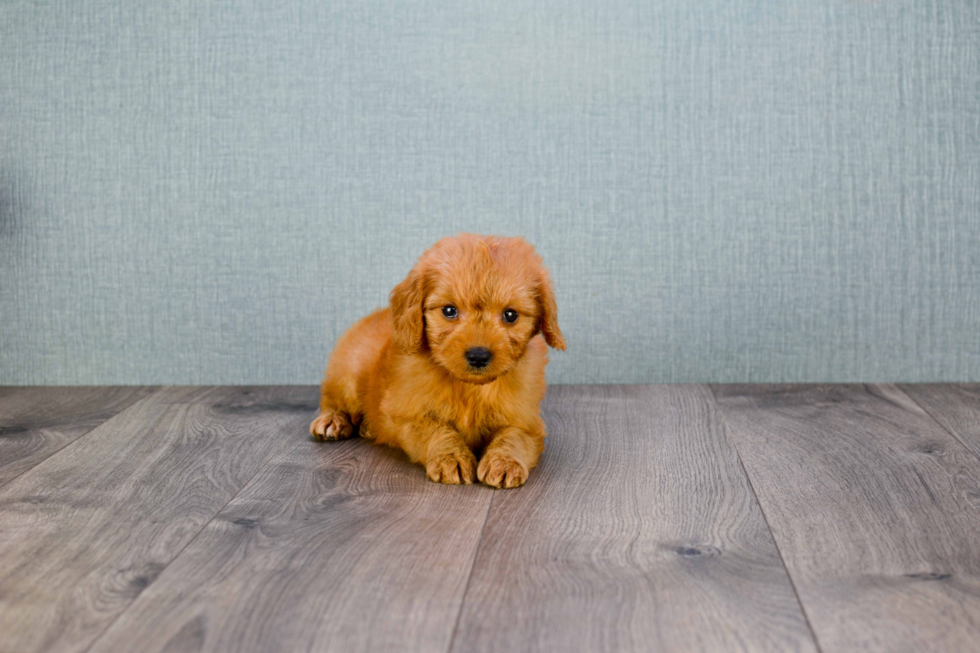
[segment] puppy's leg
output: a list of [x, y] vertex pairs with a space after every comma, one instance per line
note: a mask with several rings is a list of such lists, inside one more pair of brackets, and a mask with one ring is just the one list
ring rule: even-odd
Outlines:
[[433, 481], [449, 484], [473, 484], [476, 480], [476, 458], [457, 432], [449, 426], [430, 420], [423, 420], [409, 425], [410, 434], [408, 438], [403, 438], [402, 446], [411, 459], [424, 463], [428, 478]]
[[310, 425], [310, 432], [314, 439], [320, 441], [345, 439], [351, 436], [355, 426], [361, 420], [361, 412], [356, 392], [356, 379], [348, 374], [344, 374], [345, 370], [328, 369], [328, 374], [321, 387], [320, 413]]
[[544, 429], [533, 432], [515, 427], [504, 427], [496, 433], [487, 447], [479, 463], [477, 474], [480, 481], [495, 488], [514, 488], [523, 485], [527, 479], [530, 471], [536, 464], [543, 449]]
[[384, 345], [390, 334], [390, 319], [386, 310], [379, 310], [364, 318], [351, 327], [339, 340], [330, 359], [321, 389], [320, 414], [310, 425], [311, 435], [318, 440], [336, 440], [350, 437], [363, 416], [363, 400], [358, 390], [359, 380], [367, 377], [376, 364]]

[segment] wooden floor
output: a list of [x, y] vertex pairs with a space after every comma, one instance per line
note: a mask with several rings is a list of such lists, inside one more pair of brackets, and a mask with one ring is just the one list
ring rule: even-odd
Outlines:
[[521, 490], [436, 485], [399, 453], [356, 439], [334, 443], [313, 443], [306, 429], [317, 408], [314, 387], [0, 388], [0, 652], [40, 651], [439, 651], [980, 651], [980, 385], [718, 386], [552, 386], [543, 408], [550, 435], [541, 463]]

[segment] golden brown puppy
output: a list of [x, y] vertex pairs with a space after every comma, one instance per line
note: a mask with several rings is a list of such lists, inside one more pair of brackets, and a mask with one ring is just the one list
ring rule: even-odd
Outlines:
[[556, 304], [548, 274], [534, 248], [522, 239], [463, 234], [441, 240], [423, 254], [406, 279], [390, 293], [390, 308], [379, 310], [359, 321], [341, 337], [328, 364], [321, 391], [320, 414], [311, 424], [311, 434], [320, 441], [348, 438], [359, 424], [360, 436], [403, 449], [412, 461], [422, 463], [432, 481], [455, 484], [481, 481], [491, 486], [510, 488], [522, 485], [541, 454], [546, 431], [538, 409], [545, 392], [546, 344], [564, 351], [565, 342], [558, 326]]

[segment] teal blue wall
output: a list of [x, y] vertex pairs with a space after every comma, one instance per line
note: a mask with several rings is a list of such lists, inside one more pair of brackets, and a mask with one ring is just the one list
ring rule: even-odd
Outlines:
[[974, 0], [786, 0], [580, 0], [165, 2], [0, 0], [0, 383], [314, 383], [335, 338], [355, 319], [383, 302], [418, 254], [439, 237], [463, 230], [523, 235], [538, 245], [553, 269], [569, 352], [552, 356], [552, 382], [980, 380], [980, 9]]

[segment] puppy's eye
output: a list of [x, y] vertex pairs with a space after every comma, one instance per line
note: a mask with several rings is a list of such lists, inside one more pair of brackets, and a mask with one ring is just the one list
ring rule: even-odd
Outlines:
[[442, 308], [442, 312], [444, 316], [448, 319], [454, 319], [458, 316], [458, 312], [456, 307], [452, 305], [447, 305]]
[[513, 323], [517, 320], [519, 315], [515, 310], [511, 309], [506, 309], [503, 313], [503, 320], [508, 323]]

